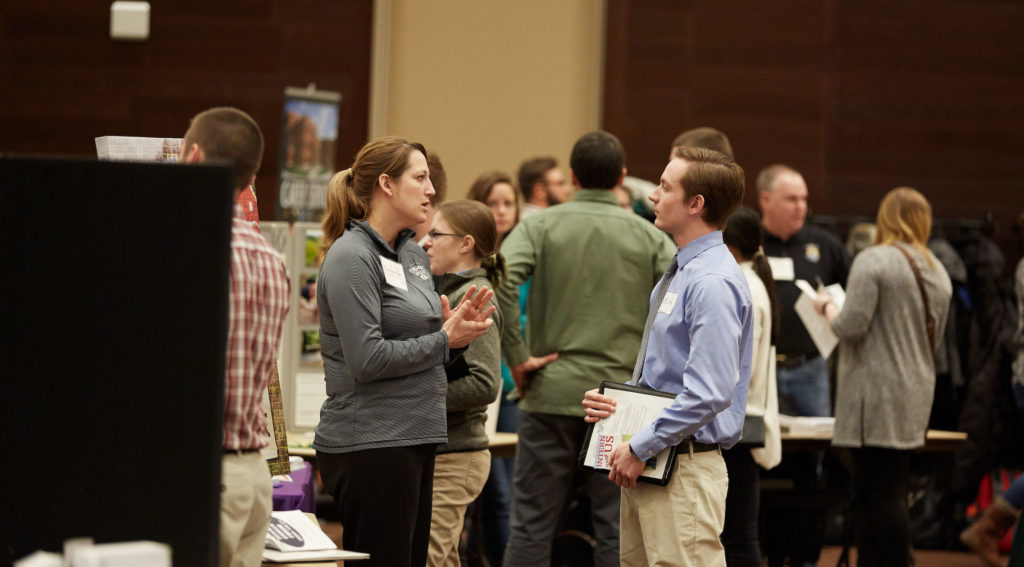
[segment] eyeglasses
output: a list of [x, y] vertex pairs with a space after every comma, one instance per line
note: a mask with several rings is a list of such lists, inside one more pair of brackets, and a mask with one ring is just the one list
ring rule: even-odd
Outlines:
[[454, 233], [444, 233], [431, 230], [426, 234], [433, 240], [440, 236], [450, 236], [461, 237], [462, 235]]

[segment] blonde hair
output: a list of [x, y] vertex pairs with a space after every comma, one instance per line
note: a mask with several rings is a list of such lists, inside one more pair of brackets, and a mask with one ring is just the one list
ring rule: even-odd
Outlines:
[[503, 256], [497, 252], [498, 237], [495, 219], [490, 208], [476, 200], [465, 199], [445, 202], [438, 206], [437, 211], [458, 235], [468, 235], [474, 237], [474, 258], [481, 260], [481, 265], [486, 271], [488, 279], [494, 287], [499, 287], [507, 276], [507, 270]]
[[927, 242], [931, 232], [932, 218], [931, 206], [925, 197], [915, 189], [908, 187], [897, 187], [888, 192], [882, 200], [878, 210], [876, 222], [877, 232], [875, 243], [881, 245], [890, 245], [897, 241], [909, 244], [923, 253], [930, 266], [934, 268], [934, 263], [928, 253]]
[[387, 175], [395, 180], [402, 175], [409, 165], [409, 157], [412, 152], [419, 151], [426, 157], [426, 150], [421, 144], [409, 142], [398, 137], [383, 137], [368, 142], [359, 152], [352, 167], [335, 174], [328, 183], [325, 212], [322, 222], [323, 235], [320, 244], [320, 259], [322, 260], [330, 246], [341, 236], [349, 220], [365, 220], [370, 212], [370, 203], [381, 175]]

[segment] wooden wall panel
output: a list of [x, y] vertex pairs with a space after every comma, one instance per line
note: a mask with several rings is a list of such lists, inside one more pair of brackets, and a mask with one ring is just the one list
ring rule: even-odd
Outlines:
[[627, 149], [631, 173], [653, 180], [661, 174], [673, 136], [689, 128], [708, 124], [726, 131], [748, 179], [747, 203], [756, 203], [754, 181], [760, 168], [781, 161], [802, 170], [810, 186], [812, 209], [820, 214], [873, 216], [882, 195], [897, 185], [912, 185], [930, 197], [937, 219], [977, 219], [992, 212], [1003, 232], [997, 237], [1012, 263], [1019, 255], [1010, 225], [1024, 206], [1024, 96], [1024, 3], [1004, 1], [861, 0], [787, 1], [779, 2], [730, 0], [718, 2], [608, 0], [604, 128], [620, 136]]
[[151, 37], [143, 43], [115, 42], [109, 38], [109, 0], [44, 0], [24, 3], [5, 0], [0, 3], [0, 152], [87, 155], [95, 155], [94, 137], [104, 135], [182, 136], [192, 115], [210, 106], [231, 105], [247, 110], [260, 124], [268, 145], [257, 181], [261, 218], [273, 219], [276, 198], [284, 87], [315, 83], [319, 89], [342, 92], [336, 160], [339, 167], [346, 167], [367, 138], [373, 0], [252, 0], [151, 2]]

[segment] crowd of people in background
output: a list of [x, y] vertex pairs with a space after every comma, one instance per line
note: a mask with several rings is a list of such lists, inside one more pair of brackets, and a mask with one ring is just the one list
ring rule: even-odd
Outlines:
[[[799, 493], [822, 485], [829, 473], [824, 450], [783, 457], [779, 415], [836, 418], [832, 446], [848, 449], [852, 482], [851, 515], [859, 565], [911, 565], [913, 544], [907, 500], [911, 452], [923, 446], [942, 394], [941, 375], [989, 372], [1005, 393], [1024, 380], [1024, 261], [1017, 271], [1016, 334], [1000, 343], [1007, 363], [955, 356], [967, 331], [973, 346], [1008, 334], [976, 329], [958, 302], [982, 312], [981, 301], [1007, 298], [963, 275], [984, 256], [961, 238], [935, 243], [931, 208], [923, 193], [908, 187], [893, 188], [880, 202], [875, 223], [852, 229], [846, 246], [838, 235], [809, 223], [808, 186], [800, 171], [783, 164], [769, 165], [756, 175], [756, 210], [743, 205], [745, 175], [725, 133], [704, 127], [686, 131], [671, 143], [668, 165], [657, 182], [642, 190], [627, 176], [626, 152], [615, 135], [600, 131], [584, 134], [571, 149], [568, 177], [553, 157], [524, 160], [515, 177], [503, 171], [483, 171], [460, 200], [446, 200], [447, 180], [440, 158], [421, 145], [390, 136], [366, 143], [350, 168], [333, 176], [328, 189], [319, 274], [312, 283], [303, 308], [318, 314], [327, 392], [314, 442], [323, 486], [336, 502], [345, 548], [369, 553], [378, 565], [459, 565], [467, 508], [480, 507], [471, 535], [490, 565], [549, 565], [570, 506], [582, 506], [594, 565], [815, 565], [825, 538], [824, 506], [760, 504], [762, 474], [793, 478]], [[667, 393], [673, 401], [649, 424], [614, 448], [607, 473], [581, 470], [577, 461], [590, 425], [611, 417], [618, 403], [597, 389], [606, 380]], [[1018, 517], [1024, 491], [1018, 482], [960, 538], [990, 565], [1006, 564], [993, 545]], [[832, 371], [799, 312], [800, 281], [817, 288], [809, 304], [839, 341]], [[497, 406], [495, 430], [519, 434], [515, 459], [490, 459], [485, 423], [489, 406]], [[678, 453], [665, 486], [636, 482], [648, 460], [669, 447]], [[967, 471], [991, 469], [998, 461], [999, 450], [975, 457]], [[961, 493], [977, 486], [978, 472], [957, 476]], [[227, 440], [225, 468], [247, 451]], [[198, 162], [206, 141], [182, 150]], [[756, 442], [743, 438], [751, 422], [757, 426]], [[235, 552], [222, 546], [225, 566]], [[196, 118], [186, 142], [204, 121]]]

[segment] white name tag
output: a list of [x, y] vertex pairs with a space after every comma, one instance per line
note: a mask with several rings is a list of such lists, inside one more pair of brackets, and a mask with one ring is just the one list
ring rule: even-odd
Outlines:
[[408, 291], [404, 270], [402, 264], [389, 259], [380, 255], [381, 264], [384, 272], [386, 283], [392, 286], [400, 289], [404, 291]]
[[795, 273], [794, 262], [792, 258], [784, 257], [767, 257], [775, 281], [793, 281], [795, 278]]
[[671, 314], [673, 308], [678, 298], [678, 294], [670, 292], [666, 292], [666, 293], [659, 308], [659, 312], [665, 314]]

